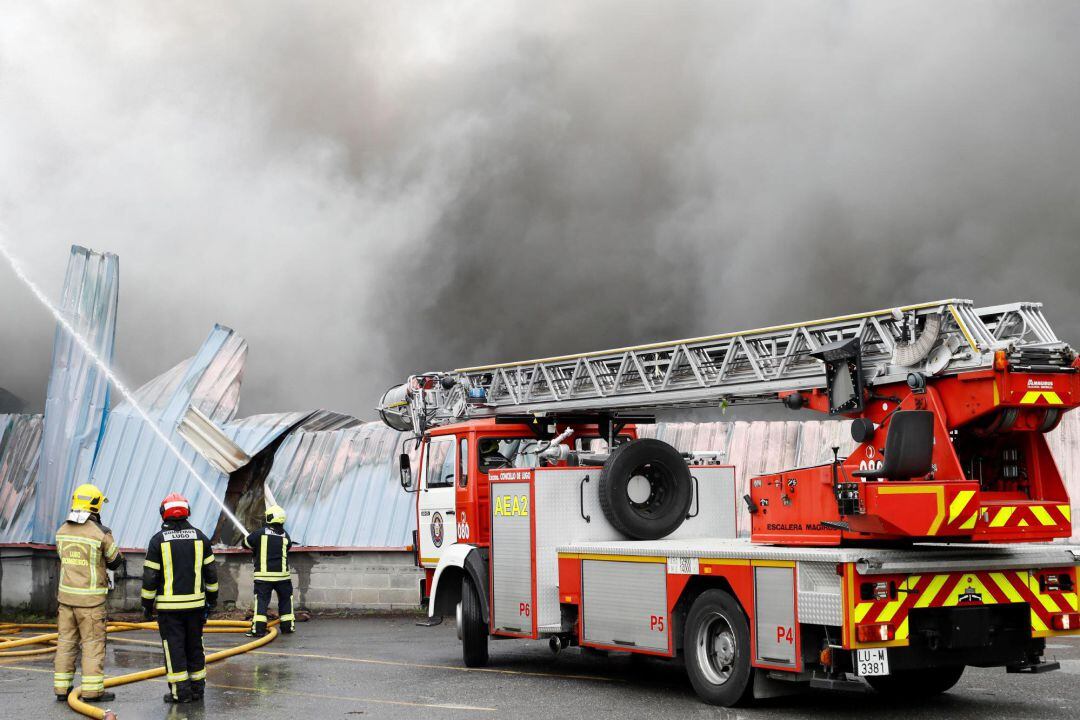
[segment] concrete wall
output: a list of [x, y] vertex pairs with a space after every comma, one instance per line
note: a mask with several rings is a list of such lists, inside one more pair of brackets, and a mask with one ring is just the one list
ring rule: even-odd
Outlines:
[[[424, 574], [414, 566], [412, 553], [400, 551], [295, 551], [290, 553], [296, 608], [314, 611], [376, 610], [396, 610], [417, 609], [420, 600], [419, 583]], [[54, 550], [28, 547], [0, 548], [0, 605], [5, 611], [25, 610], [48, 615], [55, 614], [58, 562]], [[253, 570], [250, 553], [222, 552], [216, 555], [219, 565], [219, 607], [248, 609], [252, 606]], [[143, 553], [125, 553], [130, 578], [118, 581], [108, 600], [110, 609], [116, 611], [138, 610], [141, 606], [140, 596]]]

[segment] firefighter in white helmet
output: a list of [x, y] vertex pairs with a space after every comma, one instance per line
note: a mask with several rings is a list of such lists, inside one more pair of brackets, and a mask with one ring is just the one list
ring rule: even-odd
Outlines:
[[58, 700], [65, 700], [73, 688], [76, 665], [81, 653], [82, 682], [81, 697], [88, 701], [111, 701], [115, 695], [104, 691], [104, 666], [106, 651], [106, 598], [109, 588], [107, 569], [116, 571], [124, 567], [124, 560], [109, 529], [101, 523], [100, 511], [107, 500], [100, 489], [91, 484], [82, 484], [74, 490], [69, 517], [56, 533], [56, 549], [61, 561], [58, 594], [58, 635], [54, 666], [54, 692]]
[[275, 504], [265, 511], [265, 526], [249, 534], [243, 541], [244, 546], [252, 550], [254, 567], [254, 590], [256, 605], [251, 629], [246, 635], [258, 638], [266, 633], [268, 607], [273, 593], [277, 593], [281, 632], [290, 633], [295, 632], [295, 618], [293, 604], [293, 590], [288, 561], [288, 550], [293, 542], [284, 527], [286, 516], [284, 509]]

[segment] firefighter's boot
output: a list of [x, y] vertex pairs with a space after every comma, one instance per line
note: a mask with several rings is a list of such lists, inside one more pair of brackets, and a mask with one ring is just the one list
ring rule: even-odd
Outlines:
[[106, 691], [95, 697], [81, 697], [81, 699], [87, 702], [110, 702], [115, 700], [115, 694], [111, 692]]
[[164, 703], [177, 704], [184, 704], [193, 702], [194, 700], [190, 681], [186, 680], [172, 684], [173, 692], [167, 694], [163, 697]]

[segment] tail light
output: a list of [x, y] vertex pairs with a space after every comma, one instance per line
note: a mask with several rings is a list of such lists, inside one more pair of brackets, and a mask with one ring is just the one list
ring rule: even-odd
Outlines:
[[1067, 612], [1065, 613], [1057, 613], [1052, 616], [1052, 626], [1054, 630], [1061, 631], [1065, 631], [1080, 630], [1080, 612]]
[[865, 643], [886, 642], [895, 639], [895, 628], [892, 624], [886, 623], [870, 623], [868, 624], [861, 624], [856, 627], [856, 638], [858, 642]]

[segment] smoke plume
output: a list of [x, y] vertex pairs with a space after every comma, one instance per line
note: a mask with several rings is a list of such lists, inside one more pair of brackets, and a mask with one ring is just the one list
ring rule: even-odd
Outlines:
[[[0, 227], [40, 284], [58, 294], [70, 243], [119, 253], [122, 279], [116, 361], [124, 378], [140, 384], [192, 353], [216, 320], [235, 328], [251, 342], [241, 413], [323, 407], [366, 417], [383, 389], [415, 371], [588, 350], [957, 296], [983, 303], [1041, 299], [1063, 339], [1080, 342], [1080, 142], [1076, 133], [1080, 112], [1080, 5], [1074, 2], [426, 2], [248, 2], [224, 3], [5, 3], [0, 28]], [[7, 270], [0, 267], [0, 383], [35, 409], [42, 408], [54, 326]]]

